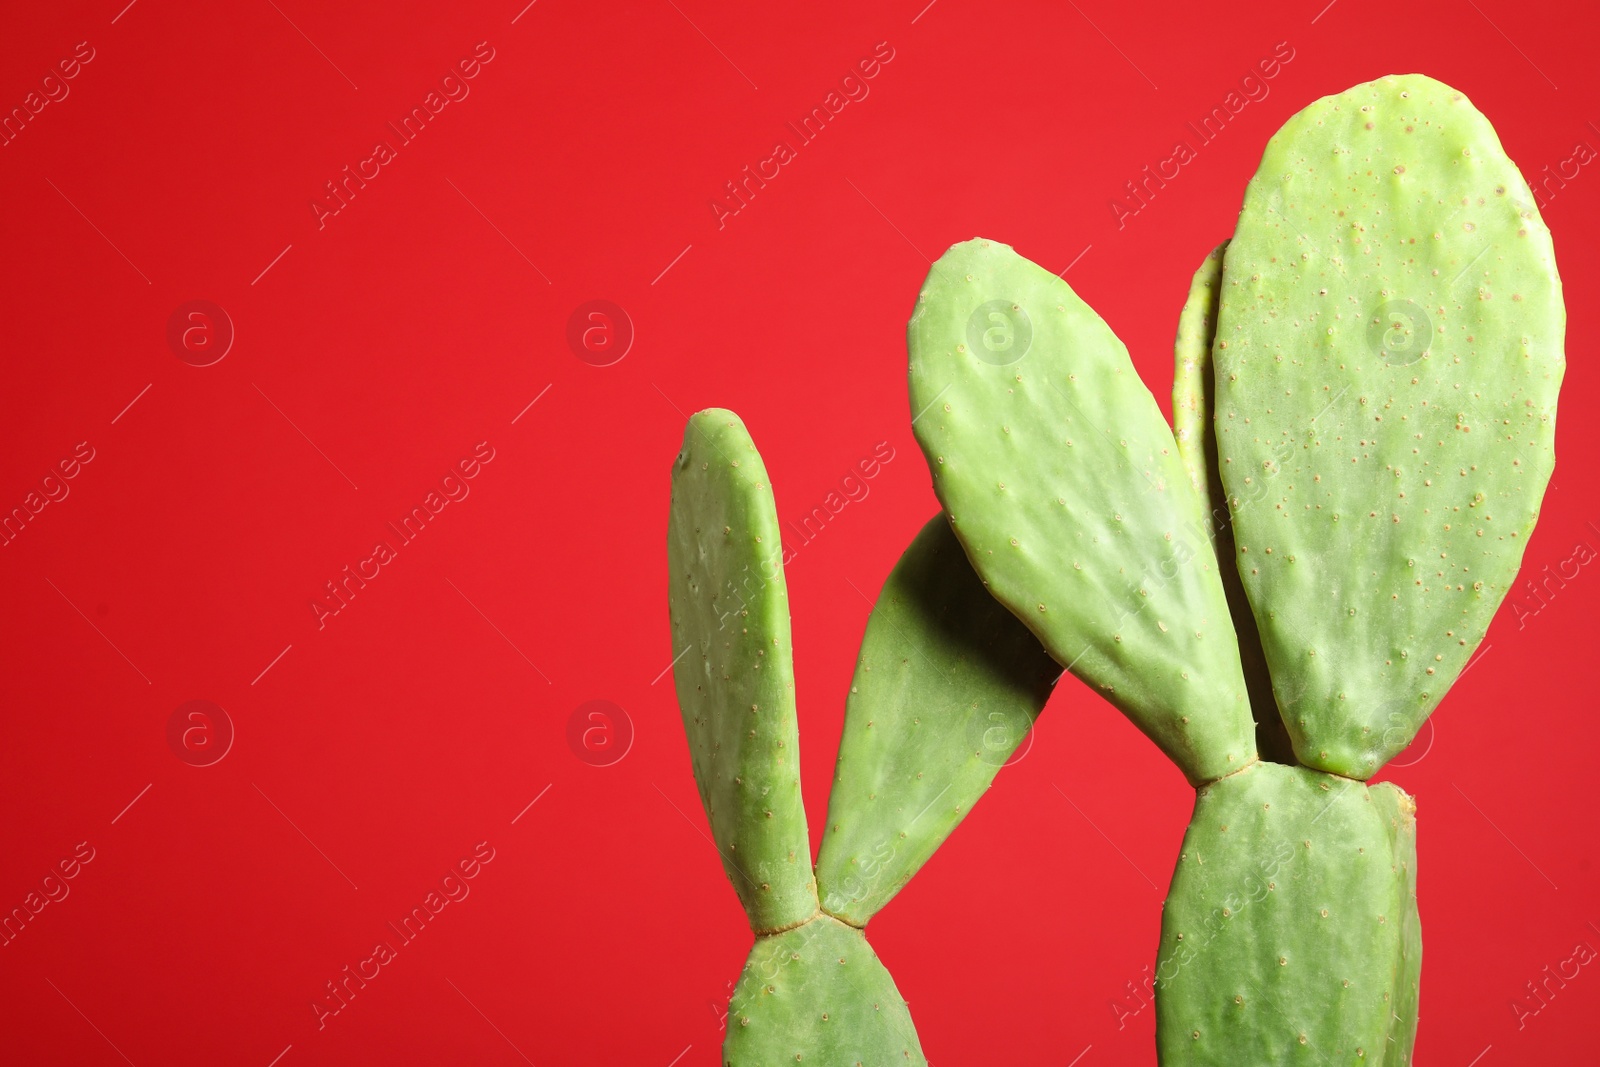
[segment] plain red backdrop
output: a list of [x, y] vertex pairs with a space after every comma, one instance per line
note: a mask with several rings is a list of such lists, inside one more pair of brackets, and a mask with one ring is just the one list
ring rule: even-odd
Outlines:
[[[975, 233], [1004, 241], [1065, 277], [1117, 330], [1165, 407], [1174, 327], [1191, 271], [1231, 225], [1267, 137], [1313, 99], [1385, 73], [1423, 71], [1469, 94], [1530, 180], [1599, 141], [1593, 12], [1582, 2], [1315, 0], [1279, 5], [903, 2], [775, 7], [693, 0], [327, 6], [284, 0], [215, 6], [110, 0], [12, 9], [0, 47], [0, 108], [9, 114], [84, 40], [95, 55], [0, 153], [5, 384], [0, 393], [0, 508], [16, 507], [82, 441], [95, 456], [0, 554], [5, 740], [0, 752], [0, 910], [21, 906], [80, 841], [95, 855], [0, 953], [0, 1061], [23, 1064], [717, 1064], [724, 1000], [751, 938], [705, 833], [671, 685], [664, 570], [669, 471], [687, 413], [713, 404], [739, 410], [765, 454], [785, 522], [803, 516], [882, 440], [896, 458], [790, 565], [807, 810], [820, 825], [866, 601], [936, 503], [908, 428], [903, 328], [930, 256]], [[936, 1064], [1153, 1064], [1153, 1013], [1127, 994], [1152, 960], [1162, 898], [1193, 796], [1172, 766], [1107, 705], [1068, 678], [1043, 717], [1034, 745], [870, 930]], [[1487, 1066], [1583, 1060], [1600, 991], [1589, 970], [1535, 1002], [1525, 988], [1584, 942], [1598, 946], [1592, 649], [1599, 581], [1585, 568], [1534, 614], [1502, 609], [1480, 657], [1391, 776], [1418, 796], [1425, 954], [1419, 1063]], [[1558, 466], [1523, 577], [1598, 545], [1593, 299], [1600, 178], [1584, 169], [1547, 204], [1571, 315]], [[1284, 41], [1294, 58], [1194, 161], [1121, 227], [1109, 202]], [[484, 440], [495, 456], [426, 530], [320, 629], [311, 602]], [[858, 99], [723, 226], [709, 203], [884, 41], [894, 53]], [[319, 1030], [313, 1003], [482, 841], [495, 851], [470, 888]], [[494, 53], [468, 87], [322, 226], [310, 204], [483, 41]], [[604, 368], [579, 360], [565, 339], [574, 308], [599, 298], [624, 308], [637, 335], [624, 360]], [[168, 346], [167, 320], [191, 299], [219, 304], [237, 333], [224, 360], [196, 368]], [[624, 708], [635, 737], [620, 763], [590, 766], [567, 743], [573, 709], [600, 698]], [[189, 765], [167, 740], [174, 709], [193, 699], [220, 704], [237, 733], [220, 763]]]

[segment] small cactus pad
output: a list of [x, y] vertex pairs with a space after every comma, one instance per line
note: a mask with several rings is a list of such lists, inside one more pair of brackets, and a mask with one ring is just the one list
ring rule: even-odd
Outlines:
[[913, 427], [947, 516], [974, 567], [994, 595], [1035, 633], [1054, 658], [1116, 705], [1198, 784], [1238, 769], [1256, 757], [1253, 732], [1235, 637], [1199, 497], [1180, 463], [1172, 433], [1114, 333], [1062, 280], [999, 243], [978, 239], [952, 246], [927, 276], [908, 326]]
[[977, 802], [1042, 710], [1060, 670], [1034, 636], [986, 591], [941, 513], [924, 526], [887, 579], [868, 622], [851, 687], [817, 873], [822, 909], [860, 927], [907, 883]]
[[672, 670], [700, 794], [723, 865], [757, 933], [794, 926], [813, 916], [817, 906], [801, 790], [790, 625], [779, 524], [765, 466], [742, 422], [732, 412], [710, 408], [691, 417], [673, 471], [668, 543], [670, 622], [674, 654], [682, 656]]
[[1413, 902], [1397, 863], [1392, 799], [1376, 799], [1364, 784], [1304, 768], [1261, 762], [1200, 790], [1164, 909], [1156, 974], [1157, 1048], [1163, 1067], [1240, 1067], [1246, 1065], [1400, 1064], [1390, 1039], [1393, 1017], [1402, 1005], [1402, 947]]
[[1268, 144], [1226, 253], [1215, 351], [1218, 449], [1236, 536], [1238, 567], [1258, 622], [1279, 705], [1302, 764], [1367, 779], [1407, 743], [1467, 663], [1516, 574], [1552, 468], [1557, 391], [1563, 374], [1565, 314], [1551, 239], [1524, 181], [1488, 122], [1461, 93], [1421, 75], [1389, 76], [1322, 99], [1291, 118]]
[[1389, 1038], [1390, 1058], [1383, 1061], [1402, 1067], [1410, 1067], [1417, 1030], [1422, 956], [1422, 944], [1416, 882], [1416, 805], [1413, 798], [1391, 783], [1384, 782], [1370, 788], [1373, 799], [1389, 822], [1394, 840], [1393, 862], [1400, 875], [1404, 909], [1401, 934], [1401, 961]]
[[801, 927], [757, 939], [733, 994], [727, 1015], [723, 1057], [724, 1067], [776, 1067], [786, 1064], [844, 1067], [871, 1065], [920, 1067], [926, 1063], [905, 1001], [860, 931], [822, 914]]
[[1227, 503], [1219, 473], [1213, 424], [1214, 407], [1213, 346], [1224, 252], [1229, 242], [1225, 241], [1207, 255], [1194, 276], [1187, 299], [1181, 311], [1175, 345], [1175, 369], [1173, 393], [1173, 422], [1179, 457], [1206, 508], [1207, 523], [1238, 642], [1240, 658], [1256, 728], [1256, 745], [1262, 757], [1276, 762], [1295, 763], [1292, 744], [1278, 710], [1256, 624], [1233, 559], [1236, 552]]

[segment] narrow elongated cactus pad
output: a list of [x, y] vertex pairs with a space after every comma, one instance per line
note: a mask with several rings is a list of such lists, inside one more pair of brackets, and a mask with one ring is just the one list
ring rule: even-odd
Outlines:
[[1256, 729], [1256, 745], [1263, 758], [1282, 763], [1295, 763], [1291, 741], [1284, 726], [1272, 692], [1270, 677], [1255, 620], [1234, 563], [1235, 545], [1226, 497], [1220, 477], [1213, 423], [1215, 404], [1212, 349], [1215, 333], [1224, 254], [1227, 240], [1208, 254], [1194, 276], [1180, 316], [1176, 339], [1173, 396], [1173, 424], [1179, 457], [1206, 509], [1206, 520], [1237, 639], [1240, 658]]
[[888, 577], [867, 624], [851, 687], [817, 873], [822, 908], [860, 927], [911, 879], [983, 794], [1041, 712], [1060, 669], [1031, 633], [987, 592], [941, 512], [925, 525]]
[[1301, 763], [1367, 779], [1406, 744], [1464, 667], [1516, 575], [1551, 470], [1557, 393], [1564, 369], [1564, 305], [1550, 237], [1524, 181], [1487, 121], [1460, 92], [1418, 74], [1387, 77], [1320, 100], [1293, 117], [1271, 140], [1249, 189], [1225, 260], [1216, 348], [1217, 432], [1222, 477], [1234, 515], [1239, 570], [1258, 621], [1280, 707]]
[[1388, 1065], [1404, 1063], [1388, 1038], [1408, 980], [1402, 950], [1416, 906], [1398, 862], [1393, 799], [1378, 799], [1361, 783], [1299, 767], [1259, 763], [1200, 790], [1164, 909], [1157, 967], [1157, 1043], [1163, 1067], [1239, 1067], [1243, 1065], [1337, 1064]]
[[1227, 526], [1226, 500], [1218, 478], [1215, 440], [1211, 429], [1214, 415], [1214, 390], [1212, 349], [1215, 333], [1224, 255], [1229, 242], [1224, 240], [1205, 257], [1192, 279], [1189, 292], [1181, 311], [1175, 342], [1175, 370], [1172, 402], [1174, 434], [1180, 459], [1206, 509], [1207, 528], [1212, 531]]
[[1401, 936], [1401, 963], [1389, 1038], [1389, 1057], [1384, 1062], [1409, 1067], [1418, 1027], [1422, 944], [1416, 882], [1416, 805], [1413, 798], [1391, 783], [1386, 782], [1370, 788], [1373, 800], [1389, 821], [1394, 840], [1393, 861], [1401, 877], [1403, 905]]
[[1199, 499], [1180, 462], [1169, 427], [1114, 333], [1063, 281], [999, 243], [979, 239], [955, 245], [932, 267], [908, 326], [913, 427], [931, 470], [934, 488], [972, 564], [994, 595], [1035, 633], [1054, 658], [1124, 711], [1196, 784], [1226, 774], [1255, 758], [1253, 731], [1234, 633]]
[[771, 1067], [787, 1064], [851, 1067], [855, 1065], [922, 1065], [926, 1064], [906, 1003], [860, 930], [821, 915], [804, 926], [757, 939], [730, 1001], [723, 1052], [724, 1067]]
[[779, 526], [764, 464], [742, 422], [732, 412], [712, 408], [692, 416], [674, 464], [668, 542], [670, 619], [674, 651], [682, 656], [672, 670], [699, 791], [724, 866], [757, 932], [800, 924], [816, 912], [815, 886], [800, 788], [791, 635]]

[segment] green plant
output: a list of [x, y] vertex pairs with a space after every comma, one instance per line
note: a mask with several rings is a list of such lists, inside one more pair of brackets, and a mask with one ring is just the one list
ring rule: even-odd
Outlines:
[[743, 904], [756, 938], [729, 1005], [723, 1056], [726, 1065], [925, 1063], [907, 1006], [862, 932], [870, 918], [909, 881], [977, 801], [1041, 710], [1060, 671], [1031, 634], [987, 594], [943, 519], [936, 515], [914, 539], [885, 583], [867, 625], [848, 699], [826, 830], [814, 874], [801, 791], [789, 613], [777, 516], [765, 466], [742, 422], [730, 411], [711, 409], [692, 416], [674, 466], [668, 539], [670, 620], [674, 650], [683, 655], [673, 674], [699, 792], [725, 872]]
[[1311, 104], [1273, 137], [1249, 187], [1234, 238], [1202, 263], [1179, 324], [1173, 435], [1110, 328], [1059, 278], [994, 242], [956, 244], [931, 269], [908, 327], [913, 424], [949, 524], [987, 588], [1069, 670], [1105, 696], [1172, 758], [1198, 792], [1164, 911], [1157, 967], [1158, 1047], [1163, 1064], [1408, 1063], [1416, 1028], [1421, 949], [1416, 900], [1414, 802], [1397, 787], [1365, 782], [1406, 745], [1464, 668], [1514, 579], [1551, 470], [1565, 318], [1550, 236], [1491, 126], [1459, 92], [1421, 75], [1387, 77]]

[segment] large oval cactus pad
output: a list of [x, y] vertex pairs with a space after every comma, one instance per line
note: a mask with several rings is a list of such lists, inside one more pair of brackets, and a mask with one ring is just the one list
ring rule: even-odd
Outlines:
[[1409, 901], [1398, 865], [1389, 809], [1361, 783], [1303, 768], [1261, 762], [1200, 790], [1164, 908], [1156, 974], [1158, 1051], [1163, 1067], [1240, 1067], [1246, 1065], [1398, 1064], [1389, 1039], [1404, 980], [1402, 946]]
[[825, 915], [800, 927], [756, 940], [730, 1001], [723, 1050], [724, 1067], [768, 1067], [785, 1064], [849, 1067], [873, 1065], [920, 1067], [926, 1063], [906, 1003], [860, 931]]
[[1280, 707], [1302, 763], [1365, 779], [1406, 745], [1468, 661], [1515, 576], [1551, 470], [1557, 393], [1563, 372], [1564, 307], [1550, 238], [1524, 181], [1486, 120], [1460, 92], [1420, 75], [1390, 76], [1323, 99], [1291, 118], [1268, 144], [1226, 254], [1216, 347], [1217, 431], [1222, 476], [1234, 514], [1238, 567], [1261, 631]]
[[913, 428], [929, 465], [933, 486], [970, 560], [993, 594], [1035, 633], [1054, 658], [1117, 706], [1197, 783], [1230, 773], [1256, 757], [1252, 727], [1235, 637], [1199, 499], [1181, 464], [1167, 423], [1112, 330], [1059, 278], [998, 243], [978, 239], [955, 245], [932, 267], [908, 325]]
[[1228, 242], [1224, 241], [1205, 257], [1192, 279], [1189, 294], [1182, 308], [1174, 346], [1173, 427], [1179, 457], [1206, 510], [1206, 520], [1237, 639], [1240, 659], [1256, 729], [1256, 746], [1262, 758], [1281, 763], [1295, 763], [1292, 744], [1278, 710], [1254, 617], [1234, 563], [1235, 546], [1225, 491], [1221, 483], [1214, 430], [1215, 395], [1213, 349], [1224, 255]]
[[725, 870], [757, 932], [795, 926], [816, 913], [816, 898], [800, 783], [790, 623], [779, 526], [765, 466], [741, 420], [730, 411], [709, 408], [688, 420], [682, 448], [674, 462], [668, 541], [670, 623], [675, 661], [674, 680], [698, 787]]
[[822, 909], [860, 927], [910, 880], [988, 789], [996, 773], [1030, 731], [1061, 671], [1031, 632], [986, 591], [941, 512], [925, 524], [888, 577], [867, 624], [850, 691], [817, 872]]

